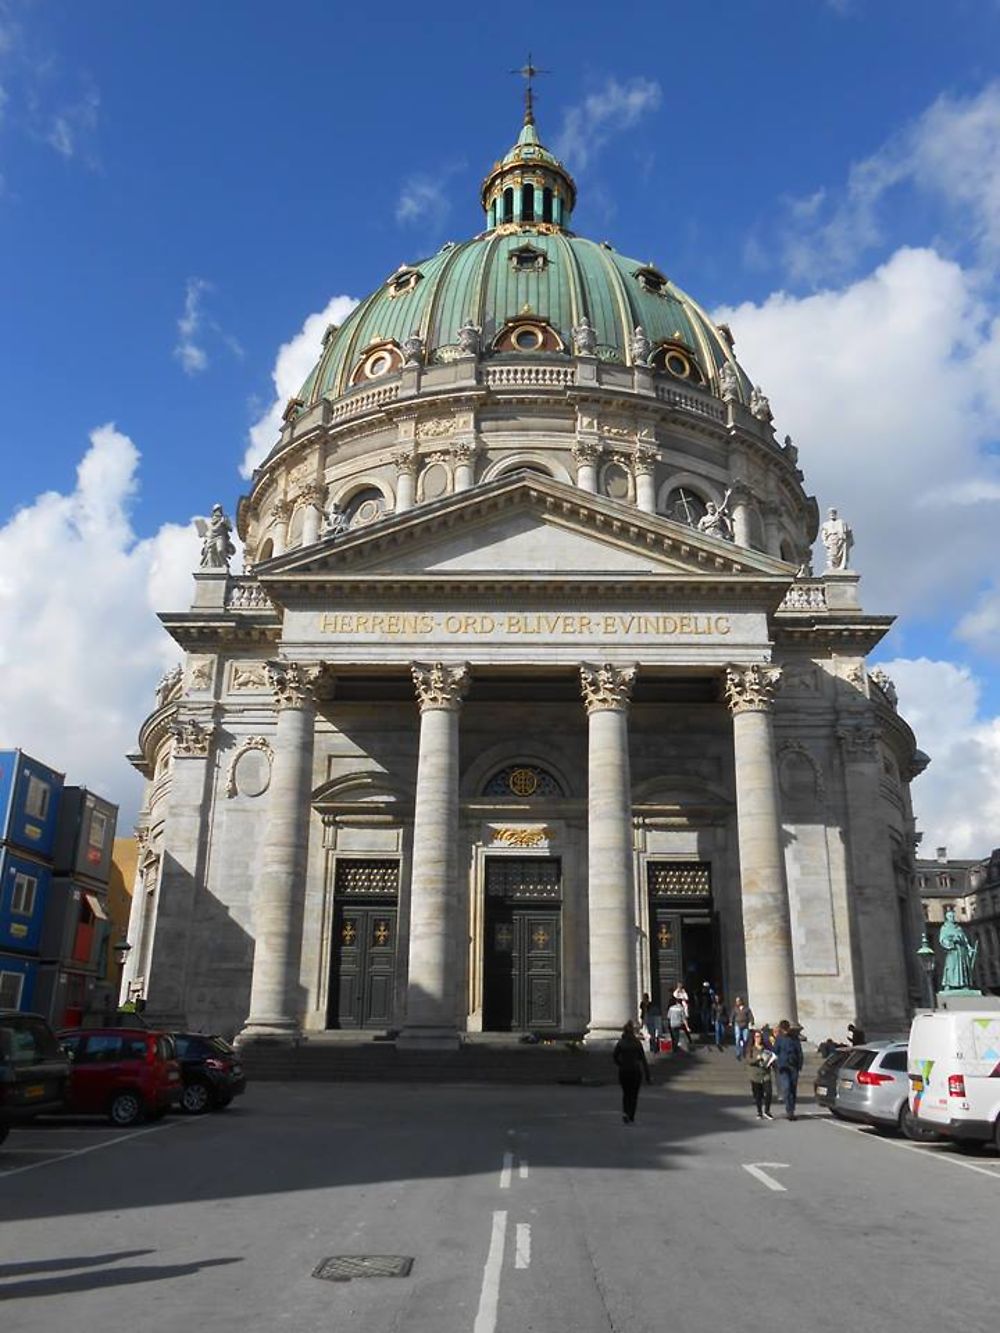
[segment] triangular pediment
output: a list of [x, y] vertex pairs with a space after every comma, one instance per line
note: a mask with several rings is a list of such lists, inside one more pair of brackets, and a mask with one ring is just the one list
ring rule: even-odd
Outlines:
[[285, 584], [327, 578], [384, 577], [450, 579], [580, 579], [618, 577], [631, 580], [656, 579], [788, 582], [793, 576], [787, 563], [709, 536], [676, 522], [536, 474], [520, 473], [386, 518], [372, 525], [289, 552], [260, 566], [254, 571], [263, 583]]

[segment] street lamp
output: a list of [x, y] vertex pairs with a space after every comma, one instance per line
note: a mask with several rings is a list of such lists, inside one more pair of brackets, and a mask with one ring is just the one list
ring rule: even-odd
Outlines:
[[927, 996], [927, 1003], [929, 1008], [936, 1009], [934, 986], [935, 952], [928, 940], [926, 929], [922, 934], [921, 944], [917, 951], [917, 955], [923, 972]]
[[125, 938], [113, 946], [113, 950], [118, 968], [118, 1000], [116, 1008], [120, 1008], [122, 1001], [122, 988], [124, 968], [132, 946]]

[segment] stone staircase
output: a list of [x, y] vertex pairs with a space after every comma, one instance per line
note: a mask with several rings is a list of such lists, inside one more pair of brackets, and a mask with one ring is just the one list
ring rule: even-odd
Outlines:
[[[595, 1085], [615, 1082], [616, 1072], [609, 1051], [589, 1049], [571, 1041], [527, 1044], [509, 1036], [499, 1038], [494, 1034], [470, 1037], [454, 1050], [397, 1049], [393, 1040], [362, 1038], [339, 1034], [318, 1034], [293, 1045], [257, 1041], [242, 1047], [242, 1059], [249, 1081], [386, 1082], [488, 1083], [514, 1085], [548, 1084]], [[655, 1083], [676, 1083], [679, 1089], [740, 1095], [749, 1093], [746, 1068], [735, 1060], [731, 1047], [720, 1054], [713, 1047], [697, 1048], [689, 1056], [650, 1056], [651, 1075]], [[808, 1061], [802, 1082], [811, 1081], [812, 1064]]]

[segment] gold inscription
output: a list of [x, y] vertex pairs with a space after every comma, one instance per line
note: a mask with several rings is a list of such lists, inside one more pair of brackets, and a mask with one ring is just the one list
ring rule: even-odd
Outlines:
[[371, 613], [335, 612], [321, 614], [319, 627], [322, 634], [350, 636], [376, 635], [391, 638], [406, 638], [435, 635], [451, 636], [588, 637], [616, 638], [636, 635], [659, 637], [705, 637], [726, 636], [731, 633], [731, 621], [728, 615], [621, 613], [592, 614], [556, 612], [510, 612], [500, 615], [485, 613]]

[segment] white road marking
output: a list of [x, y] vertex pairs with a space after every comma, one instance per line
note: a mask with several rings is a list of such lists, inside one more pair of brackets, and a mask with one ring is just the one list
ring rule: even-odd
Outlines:
[[7, 1146], [0, 1150], [0, 1154], [5, 1155], [38, 1155], [61, 1156], [69, 1155], [70, 1150], [62, 1148], [18, 1147]]
[[502, 1161], [502, 1167], [499, 1180], [499, 1188], [503, 1190], [510, 1188], [514, 1157], [512, 1152], [509, 1151], [504, 1153]]
[[[987, 1167], [976, 1165], [950, 1153], [940, 1151], [941, 1145], [928, 1144], [922, 1146], [898, 1141], [869, 1134], [861, 1134], [866, 1141], [917, 1153], [923, 1156], [984, 1175], [995, 1180], [1000, 1180], [1000, 1170], [992, 1170]], [[831, 1119], [823, 1122], [835, 1128], [858, 1134], [862, 1133], [862, 1128]]]
[[44, 1161], [36, 1162], [0, 1172], [0, 1178], [5, 1178], [52, 1164], [97, 1151], [134, 1138], [153, 1133], [176, 1128], [180, 1121], [170, 1123], [159, 1124], [127, 1134], [118, 1136], [77, 1150], [61, 1151], [59, 1155], [51, 1157]]
[[763, 1168], [778, 1169], [787, 1169], [788, 1164], [772, 1162], [743, 1164], [743, 1169], [757, 1179], [768, 1188], [777, 1192], [787, 1192], [786, 1187], [771, 1177]]
[[516, 1224], [515, 1269], [525, 1269], [530, 1266], [531, 1258], [531, 1225], [526, 1223]]
[[494, 1211], [492, 1215], [492, 1227], [490, 1244], [485, 1266], [478, 1310], [473, 1328], [473, 1333], [495, 1333], [497, 1319], [500, 1281], [504, 1254], [507, 1217], [507, 1211]]
[[520, 1161], [518, 1174], [520, 1179], [527, 1179], [529, 1174], [529, 1168], [528, 1161], [522, 1158]]

